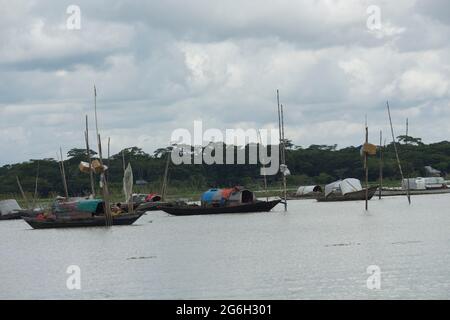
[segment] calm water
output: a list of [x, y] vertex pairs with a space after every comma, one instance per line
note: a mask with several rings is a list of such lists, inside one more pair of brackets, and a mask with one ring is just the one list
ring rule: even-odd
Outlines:
[[[273, 212], [235, 215], [173, 217], [161, 212], [153, 212], [142, 217], [132, 226], [104, 228], [33, 230], [21, 220], [0, 222], [0, 298], [39, 299], [71, 298], [126, 299], [354, 299], [375, 299], [450, 298], [450, 195], [413, 196], [411, 207], [404, 196], [370, 200], [368, 213], [363, 212], [364, 202], [318, 203], [312, 200], [290, 201], [288, 213], [284, 213], [280, 204]], [[68, 265], [78, 265], [81, 269], [81, 290], [66, 289], [67, 269]], [[365, 271], [372, 264], [381, 268], [381, 290], [369, 290], [365, 284], [369, 275]]]

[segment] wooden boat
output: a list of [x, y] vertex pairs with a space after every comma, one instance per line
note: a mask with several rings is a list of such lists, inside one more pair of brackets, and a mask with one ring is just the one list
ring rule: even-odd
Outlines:
[[[321, 202], [334, 201], [350, 201], [365, 200], [366, 198], [366, 190], [364, 187], [364, 189], [352, 192], [345, 193], [344, 195], [340, 193], [336, 193], [332, 192], [326, 196], [323, 192], [317, 199], [317, 201]], [[378, 189], [378, 186], [373, 186], [368, 188], [368, 200], [370, 200]]]
[[186, 204], [184, 205], [162, 206], [160, 209], [163, 211], [172, 215], [180, 216], [191, 215], [198, 215], [221, 214], [248, 213], [255, 212], [267, 212], [274, 208], [282, 200], [278, 200], [266, 201], [258, 201], [250, 203], [245, 203], [236, 205], [228, 206], [211, 206], [189, 205]]
[[[30, 217], [22, 216], [23, 220], [27, 222], [32, 227], [36, 229], [51, 228], [65, 228], [106, 226], [105, 206], [105, 202], [101, 199], [69, 198], [71, 199], [61, 198], [57, 198], [53, 203], [50, 211], [35, 217]], [[129, 225], [135, 222], [144, 213], [130, 213], [117, 206], [112, 206], [111, 209], [113, 211], [112, 220], [112, 225]]]
[[[90, 218], [82, 218], [78, 219], [72, 218], [68, 219], [60, 218], [51, 219], [51, 218], [46, 219], [23, 217], [23, 220], [29, 224], [33, 229], [63, 228], [91, 227], [98, 227], [105, 226], [106, 222], [105, 220], [105, 216], [94, 216]], [[124, 214], [113, 216], [113, 225], [131, 225], [143, 215], [143, 213], [137, 213], [135, 214]]]
[[[413, 189], [409, 190], [410, 195], [417, 195], [438, 194], [445, 194], [450, 193], [450, 188], [441, 188], [439, 189], [435, 189], [415, 190]], [[391, 196], [403, 196], [407, 194], [407, 190], [400, 188], [382, 188], [381, 193], [382, 197]], [[377, 190], [376, 194], [378, 194], [379, 190]]]

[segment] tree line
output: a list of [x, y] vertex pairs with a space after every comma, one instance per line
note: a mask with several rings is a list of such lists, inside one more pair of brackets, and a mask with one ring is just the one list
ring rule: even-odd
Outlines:
[[[363, 179], [364, 175], [363, 163], [360, 151], [361, 146], [351, 146], [339, 149], [334, 145], [311, 145], [305, 148], [293, 145], [289, 139], [286, 143], [286, 161], [292, 176], [288, 176], [288, 184], [293, 187], [304, 184], [324, 184], [347, 177]], [[229, 165], [188, 164], [178, 165], [169, 164], [168, 193], [183, 190], [200, 191], [210, 187], [227, 187], [237, 185], [242, 185], [253, 188], [263, 188], [263, 178], [260, 174], [261, 164]], [[37, 176], [39, 196], [44, 197], [53, 194], [65, 194], [58, 160], [50, 158], [44, 159], [32, 159], [25, 162], [0, 166], [0, 194], [19, 194], [19, 189], [15, 178], [18, 177], [24, 190], [30, 193], [34, 192]], [[138, 187], [143, 192], [159, 192], [166, 163], [171, 147], [161, 148], [150, 154], [137, 147], [130, 147], [103, 161], [109, 167], [107, 178], [113, 191], [121, 193], [124, 163], [131, 163], [135, 180], [145, 180], [148, 184]], [[397, 145], [404, 173], [409, 177], [426, 176], [425, 166], [430, 166], [441, 171], [445, 176], [450, 170], [450, 141], [444, 141], [436, 143], [424, 144], [421, 139], [408, 136], [399, 136]], [[78, 167], [81, 161], [87, 161], [86, 149], [74, 148], [68, 152], [64, 165], [70, 195], [84, 195], [89, 193], [90, 189], [89, 175], [80, 171]], [[395, 156], [394, 145], [390, 143], [382, 148], [384, 156], [383, 175], [385, 180], [401, 180]], [[369, 180], [375, 183], [379, 176], [379, 155], [368, 158]], [[281, 186], [281, 175], [267, 176], [269, 186]], [[224, 148], [234, 148], [236, 156], [238, 147], [224, 145]], [[248, 156], [249, 147], [247, 144], [245, 151]], [[91, 150], [91, 156], [95, 158], [96, 153]], [[95, 183], [98, 185], [98, 176]]]

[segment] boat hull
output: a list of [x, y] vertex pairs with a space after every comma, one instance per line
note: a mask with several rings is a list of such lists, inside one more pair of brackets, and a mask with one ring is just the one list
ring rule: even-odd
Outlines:
[[[365, 189], [357, 191], [348, 193], [344, 195], [331, 193], [326, 198], [324, 194], [323, 194], [317, 198], [317, 201], [322, 202], [343, 201], [352, 201], [365, 200], [366, 198], [366, 189]], [[368, 192], [368, 200], [370, 200], [374, 195], [378, 188], [378, 186], [372, 186], [374, 187], [369, 187]]]
[[[95, 227], [100, 227], [106, 225], [106, 221], [104, 216], [97, 216], [92, 218], [84, 219], [76, 219], [68, 220], [70, 219], [43, 220], [35, 218], [22, 217], [24, 221], [28, 223], [33, 229], [65, 228]], [[143, 213], [139, 213], [137, 214], [127, 214], [113, 217], [113, 225], [131, 225], [143, 215]]]
[[[417, 195], [438, 194], [443, 194], [450, 193], [450, 188], [443, 188], [441, 189], [436, 189], [416, 190], [411, 190], [409, 191], [410, 195]], [[407, 190], [398, 190], [382, 189], [381, 191], [381, 195], [382, 197], [391, 196], [403, 196], [407, 194]], [[377, 190], [376, 195], [378, 195], [379, 190]]]
[[223, 214], [243, 213], [260, 212], [267, 212], [274, 208], [282, 200], [273, 200], [271, 201], [259, 201], [255, 203], [224, 207], [211, 207], [193, 206], [195, 205], [187, 206], [180, 206], [160, 207], [161, 210], [172, 215], [180, 216], [193, 215], [200, 215]]

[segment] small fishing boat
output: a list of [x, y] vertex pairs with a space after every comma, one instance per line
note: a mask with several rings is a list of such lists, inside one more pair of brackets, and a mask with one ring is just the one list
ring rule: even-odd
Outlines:
[[[95, 216], [88, 218], [82, 218], [78, 219], [72, 218], [68, 219], [56, 218], [49, 218], [43, 219], [39, 217], [33, 218], [27, 217], [23, 217], [23, 220], [29, 224], [33, 229], [63, 228], [91, 227], [100, 227], [106, 225], [106, 219], [104, 215], [102, 216]], [[113, 216], [112, 223], [114, 225], [131, 225], [143, 215], [143, 213], [137, 213], [135, 214], [122, 214], [117, 216]]]
[[[325, 192], [320, 195], [316, 200], [320, 202], [335, 201], [349, 201], [366, 200], [366, 188], [362, 188], [360, 181], [357, 179], [351, 178], [347, 178], [349, 179], [340, 180], [332, 183], [325, 186]], [[370, 200], [378, 189], [378, 186], [373, 186], [368, 188], [368, 200]]]
[[267, 201], [257, 201], [253, 203], [250, 203], [232, 206], [212, 207], [205, 207], [198, 205], [187, 205], [162, 206], [160, 209], [165, 212], [170, 214], [179, 216], [188, 215], [223, 214], [240, 213], [263, 212], [267, 212], [274, 208], [277, 204], [281, 202], [281, 198], [277, 200]]
[[173, 204], [169, 206], [161, 206], [161, 210], [172, 215], [176, 215], [180, 216], [185, 215], [223, 214], [238, 213], [263, 212], [268, 212], [278, 204], [282, 200], [263, 201], [257, 200], [253, 192], [250, 191], [241, 187], [233, 187], [235, 188], [223, 189], [210, 189], [203, 194], [201, 198], [201, 205], [193, 204]]
[[[24, 221], [28, 223], [33, 229], [56, 228], [67, 228], [86, 227], [105, 226], [107, 223], [105, 212], [105, 202], [100, 199], [91, 199], [77, 198], [73, 199], [57, 198], [52, 205], [50, 211], [44, 214], [40, 214], [35, 217], [22, 217]], [[142, 213], [129, 213], [125, 211], [120, 207], [114, 205], [111, 209], [112, 213], [112, 225], [131, 225], [144, 214]]]

